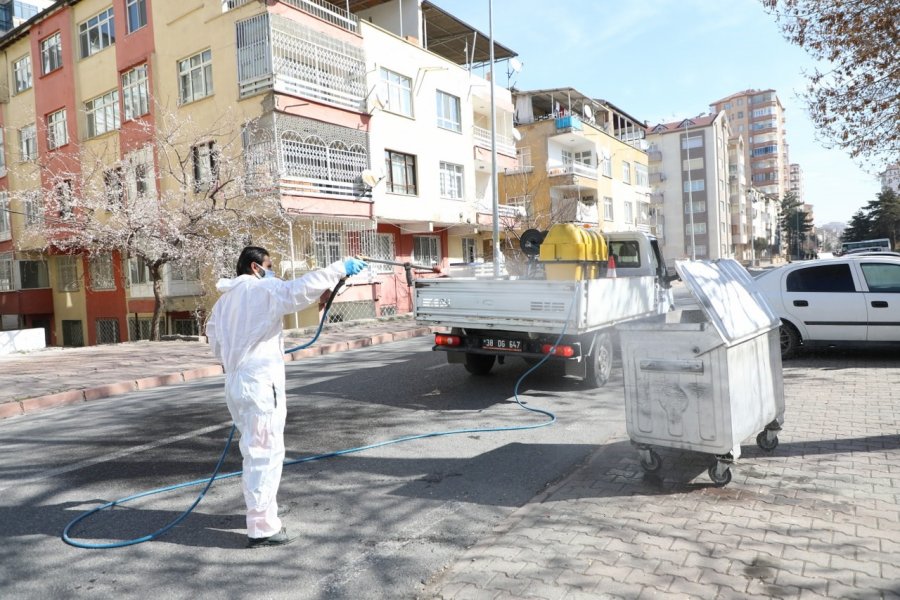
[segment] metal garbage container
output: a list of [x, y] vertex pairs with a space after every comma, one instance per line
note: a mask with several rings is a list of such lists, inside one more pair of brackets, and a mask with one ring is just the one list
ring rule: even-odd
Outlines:
[[745, 269], [732, 258], [712, 261], [677, 261], [676, 269], [698, 305], [619, 325], [625, 385], [626, 426], [629, 437], [638, 450], [642, 467], [649, 472], [657, 471], [663, 462], [653, 446], [676, 448], [714, 454], [717, 461], [707, 471], [715, 485], [726, 485], [731, 479], [730, 464], [740, 456], [740, 443], [757, 432], [757, 444], [765, 450], [774, 450], [784, 418], [784, 402], [779, 330], [780, 321], [756, 288], [755, 283]]

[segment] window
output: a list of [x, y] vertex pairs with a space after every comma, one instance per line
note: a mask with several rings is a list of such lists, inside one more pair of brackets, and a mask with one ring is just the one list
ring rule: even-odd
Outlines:
[[476, 240], [472, 238], [462, 238], [461, 241], [463, 262], [468, 263], [474, 263], [476, 259]]
[[145, 26], [147, 22], [146, 0], [126, 0], [127, 32], [131, 33]]
[[46, 261], [42, 260], [18, 260], [20, 289], [38, 289], [50, 287], [48, 269]]
[[689, 160], [685, 158], [682, 162], [682, 169], [683, 171], [704, 169], [704, 159], [701, 155], [701, 157], [693, 157]]
[[78, 320], [62, 320], [63, 340], [63, 346], [68, 347], [79, 347], [84, 346], [84, 342], [82, 321]]
[[529, 170], [533, 166], [532, 163], [531, 147], [516, 148], [517, 168], [518, 170], [525, 171]]
[[743, 119], [744, 117], [744, 112], [742, 111], [738, 111], [737, 116], [739, 119]]
[[340, 232], [315, 232], [315, 249], [317, 264], [321, 267], [328, 265], [341, 259], [343, 255], [341, 245], [341, 236]]
[[860, 265], [870, 292], [900, 292], [900, 266], [892, 264], [864, 263]]
[[[693, 223], [693, 234], [705, 234], [707, 231], [706, 224], [705, 222]], [[685, 225], [685, 231], [686, 235], [691, 235], [691, 224], [689, 223]]]
[[627, 200], [623, 202], [624, 208], [624, 219], [625, 223], [632, 224], [634, 221], [634, 217], [633, 206], [631, 201]]
[[31, 55], [27, 55], [22, 58], [14, 62], [15, 93], [19, 93], [31, 88], [33, 84]]
[[845, 264], [836, 264], [797, 269], [786, 277], [786, 292], [856, 292], [849, 265]]
[[612, 162], [610, 156], [607, 154], [605, 152], [600, 161], [601, 174], [605, 177], [612, 178], [612, 168], [611, 164]]
[[682, 136], [681, 141], [681, 149], [684, 150], [699, 148], [703, 147], [703, 138], [702, 134], [700, 135], [692, 135], [688, 137]]
[[388, 192], [401, 194], [416, 195], [417, 191], [416, 176], [416, 160], [415, 156], [400, 153], [388, 150], [385, 151], [386, 171], [386, 187]]
[[89, 266], [91, 285], [91, 289], [96, 290], [113, 290], [116, 288], [111, 254], [105, 253], [92, 256], [89, 261]]
[[12, 253], [4, 253], [0, 255], [0, 292], [5, 291], [13, 291], [13, 262]]
[[588, 150], [586, 151], [574, 152], [572, 155], [572, 160], [576, 163], [587, 166], [592, 167], [594, 163], [593, 162], [593, 155], [592, 151]]
[[169, 279], [173, 281], [190, 282], [199, 281], [200, 277], [199, 272], [199, 266], [194, 263], [175, 262], [169, 264]]
[[72, 180], [63, 180], [54, 187], [54, 197], [57, 207], [58, 215], [60, 219], [65, 220], [70, 219], [73, 214], [73, 201]]
[[387, 102], [385, 109], [400, 114], [411, 117], [412, 111], [411, 79], [407, 77], [384, 68], [380, 68], [380, 72], [383, 88]]
[[194, 189], [198, 192], [206, 186], [208, 186], [217, 180], [218, 172], [218, 150], [216, 149], [215, 142], [209, 142], [194, 146], [191, 150], [192, 154], [194, 185]]
[[104, 172], [104, 185], [108, 208], [112, 209], [124, 205], [125, 195], [125, 176], [123, 167], [115, 167]]
[[31, 161], [37, 159], [36, 130], [35, 124], [30, 124], [19, 130], [19, 141], [21, 160], [23, 162]]
[[414, 236], [413, 262], [418, 264], [435, 266], [441, 262], [441, 258], [439, 246], [439, 238], [434, 236]]
[[112, 318], [98, 318], [96, 321], [96, 340], [97, 344], [112, 344], [120, 342], [119, 331], [119, 323], [118, 319]]
[[440, 162], [440, 195], [443, 198], [458, 199], [463, 199], [463, 166], [444, 162]]
[[98, 52], [111, 45], [115, 42], [115, 37], [113, 15], [113, 8], [111, 7], [106, 10], [91, 18], [79, 25], [80, 57], [86, 58]]
[[185, 104], [212, 95], [213, 91], [213, 85], [211, 55], [211, 50], [208, 49], [178, 62], [179, 78], [180, 103]]
[[751, 157], [763, 156], [764, 155], [777, 153], [778, 149], [777, 145], [771, 145], [767, 146], [764, 146], [752, 149], [751, 152]]
[[646, 165], [640, 164], [635, 163], [634, 168], [635, 181], [635, 185], [640, 186], [649, 187], [649, 179], [648, 168]]
[[134, 119], [149, 112], [149, 98], [148, 75], [147, 64], [136, 67], [122, 75], [122, 83], [124, 114], [125, 120]]
[[604, 197], [604, 219], [608, 221], [614, 220], [613, 201], [613, 197]]
[[0, 194], [0, 240], [7, 240], [11, 238], [10, 213], [10, 204], [8, 192], [2, 191]]
[[622, 165], [622, 181], [628, 184], [631, 184], [631, 166], [629, 162], [623, 160]]
[[696, 179], [689, 181], [683, 181], [683, 189], [684, 193], [701, 191], [705, 190], [705, 181], [702, 179]]
[[87, 125], [87, 137], [92, 138], [117, 129], [120, 127], [120, 121], [118, 95], [118, 90], [114, 90], [103, 95], [85, 102], [85, 109]]
[[62, 66], [61, 45], [61, 34], [58, 32], [43, 40], [40, 44], [42, 64], [42, 73], [46, 75]]
[[0, 127], [0, 177], [6, 176], [6, 167], [5, 144], [5, 135], [4, 130]]
[[68, 142], [66, 115], [66, 110], [62, 109], [47, 116], [47, 140], [49, 149], [55, 149], [67, 144]]
[[437, 105], [437, 125], [442, 128], [458, 132], [462, 131], [461, 129], [460, 98], [441, 91], [437, 91], [436, 99]]
[[132, 257], [128, 259], [128, 281], [129, 285], [138, 285], [150, 283], [150, 277], [149, 268], [143, 258], [137, 257]]
[[125, 174], [126, 195], [129, 202], [134, 202], [145, 197], [155, 197], [156, 193], [153, 149], [150, 145], [142, 149], [130, 153], [127, 158], [127, 167]]
[[[395, 244], [394, 235], [389, 233], [378, 233], [375, 237], [372, 257], [381, 260], [392, 261], [396, 261]], [[370, 263], [368, 268], [377, 273], [389, 273], [393, 272], [393, 266], [380, 263]]]
[[692, 202], [688, 202], [684, 204], [684, 214], [696, 213], [701, 213], [706, 212], [706, 201], [694, 201]]
[[57, 276], [57, 287], [59, 292], [70, 292], [79, 290], [79, 281], [77, 271], [77, 257], [73, 256], [62, 256], [57, 259], [57, 265], [58, 269]]
[[43, 198], [40, 192], [29, 193], [25, 200], [25, 223], [26, 227], [43, 226], [44, 216]]

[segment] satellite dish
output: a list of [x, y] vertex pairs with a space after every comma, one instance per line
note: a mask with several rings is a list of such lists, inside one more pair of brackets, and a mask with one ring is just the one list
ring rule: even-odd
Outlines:
[[377, 171], [370, 169], [364, 169], [361, 174], [361, 178], [364, 184], [370, 188], [374, 188], [384, 177], [384, 175]]
[[592, 108], [588, 105], [584, 105], [583, 108], [583, 114], [587, 120], [593, 120], [593, 112]]
[[540, 246], [548, 233], [545, 231], [540, 231], [536, 229], [528, 229], [520, 236], [520, 246], [523, 252], [526, 256], [533, 257], [538, 255], [540, 250]]
[[512, 72], [518, 73], [522, 68], [522, 63], [516, 58], [514, 57], [509, 60], [509, 66]]
[[386, 92], [381, 85], [377, 85], [374, 90], [374, 95], [372, 98], [373, 110], [377, 109], [382, 110], [387, 106], [388, 102], [388, 97]]
[[517, 142], [522, 140], [522, 135], [518, 130], [514, 129], [513, 128], [512, 135], [513, 139]]

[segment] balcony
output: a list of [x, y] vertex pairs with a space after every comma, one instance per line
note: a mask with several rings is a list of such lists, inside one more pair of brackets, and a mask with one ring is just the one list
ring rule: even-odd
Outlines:
[[661, 172], [655, 172], [649, 174], [649, 180], [651, 184], [658, 184], [667, 180], [666, 174]]
[[[265, 91], [271, 90], [332, 105], [362, 113], [365, 109], [365, 57], [362, 48], [310, 28], [297, 21], [275, 14], [264, 13], [236, 23], [239, 96], [243, 98]], [[303, 0], [293, 0], [299, 3], [312, 4]]]
[[583, 125], [580, 119], [574, 115], [565, 116], [556, 118], [556, 128], [558, 132], [570, 130], [583, 131]]
[[556, 163], [548, 163], [547, 170], [548, 176], [553, 177], [570, 176], [574, 175], [582, 177], [586, 177], [594, 180], [598, 179], [598, 171], [597, 167], [576, 162], [562, 164]]
[[662, 153], [660, 150], [651, 148], [652, 149], [647, 150], [648, 160], [650, 162], [658, 162], [662, 161]]
[[[515, 140], [511, 137], [497, 133], [495, 135], [497, 152], [509, 156], [516, 157], [516, 151]], [[473, 135], [476, 146], [490, 150], [491, 148], [491, 130], [477, 126], [473, 126]]]
[[[162, 282], [161, 294], [163, 298], [170, 298], [200, 296], [203, 292], [201, 283], [198, 281], [191, 281], [171, 280], [166, 276]], [[149, 281], [145, 283], [134, 283], [133, 281], [130, 285], [130, 298], [153, 298], [153, 283]]]

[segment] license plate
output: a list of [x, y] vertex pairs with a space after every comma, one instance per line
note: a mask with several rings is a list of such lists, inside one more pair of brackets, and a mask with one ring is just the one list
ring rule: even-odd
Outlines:
[[520, 340], [515, 340], [499, 338], [482, 338], [481, 343], [481, 349], [491, 350], [513, 352], [519, 352], [523, 351], [523, 342]]

